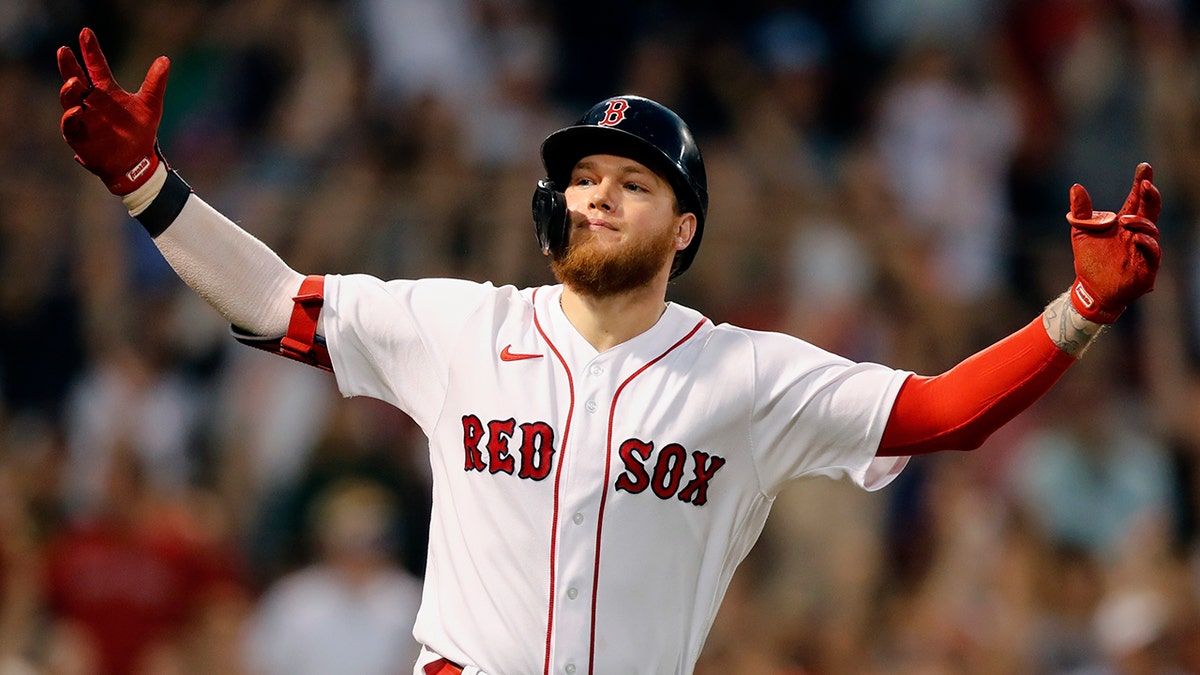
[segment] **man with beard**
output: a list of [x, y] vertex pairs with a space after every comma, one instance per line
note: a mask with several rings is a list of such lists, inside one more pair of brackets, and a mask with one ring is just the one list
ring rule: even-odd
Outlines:
[[690, 267], [700, 242], [708, 203], [703, 160], [688, 127], [670, 110], [645, 98], [619, 95], [593, 106], [576, 124], [549, 135], [541, 149], [547, 175], [534, 192], [534, 228], [560, 284], [528, 289], [443, 279], [385, 281], [364, 275], [303, 276], [195, 195], [158, 154], [156, 137], [169, 63], [160, 56], [137, 93], [129, 94], [114, 82], [93, 33], [81, 33], [82, 68], [69, 48], [60, 48], [62, 132], [82, 165], [100, 177], [143, 225], [180, 276], [236, 327], [242, 340], [333, 371], [343, 395], [379, 397], [409, 414], [429, 436], [434, 503], [423, 597], [414, 632], [424, 649], [413, 673], [691, 673], [733, 572], [760, 533], [775, 496], [787, 483], [805, 475], [846, 477], [867, 490], [879, 489], [894, 479], [912, 454], [973, 447], [1051, 388], [1105, 324], [1153, 286], [1160, 256], [1155, 225], [1161, 204], [1147, 164], [1137, 168], [1132, 189], [1119, 213], [1094, 211], [1083, 187], [1071, 188], [1069, 213], [1078, 279], [1038, 319], [941, 375], [928, 377], [839, 357], [793, 337], [714, 324], [697, 312], [665, 300], [668, 281]]

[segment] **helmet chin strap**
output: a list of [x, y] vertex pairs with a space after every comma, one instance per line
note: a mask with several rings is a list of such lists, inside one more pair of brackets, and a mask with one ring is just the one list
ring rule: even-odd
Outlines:
[[538, 242], [544, 254], [559, 257], [566, 252], [569, 234], [569, 219], [565, 194], [557, 190], [553, 182], [546, 178], [538, 181], [532, 200], [532, 213]]

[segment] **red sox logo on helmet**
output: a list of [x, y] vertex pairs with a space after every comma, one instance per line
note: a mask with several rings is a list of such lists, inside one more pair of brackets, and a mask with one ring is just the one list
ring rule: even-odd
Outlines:
[[625, 113], [629, 106], [628, 102], [624, 99], [617, 98], [609, 101], [603, 118], [597, 124], [600, 126], [616, 126], [625, 119]]

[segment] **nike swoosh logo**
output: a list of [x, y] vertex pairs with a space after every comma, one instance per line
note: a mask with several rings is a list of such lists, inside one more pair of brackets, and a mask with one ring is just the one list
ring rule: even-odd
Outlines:
[[502, 361], [515, 361], [538, 358], [542, 358], [543, 354], [533, 353], [516, 353], [511, 351], [511, 345], [507, 345], [500, 351], [500, 357]]

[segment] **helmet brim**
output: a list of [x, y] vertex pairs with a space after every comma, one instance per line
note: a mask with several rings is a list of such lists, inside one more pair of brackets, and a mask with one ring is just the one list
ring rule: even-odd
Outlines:
[[700, 216], [692, 188], [681, 181], [681, 171], [676, 162], [669, 158], [659, 149], [640, 137], [617, 128], [587, 125], [568, 127], [552, 134], [545, 139], [541, 149], [542, 159], [547, 175], [559, 190], [565, 189], [576, 164], [586, 156], [603, 154], [624, 157], [634, 160], [648, 167], [671, 185], [684, 212], [695, 211]]

